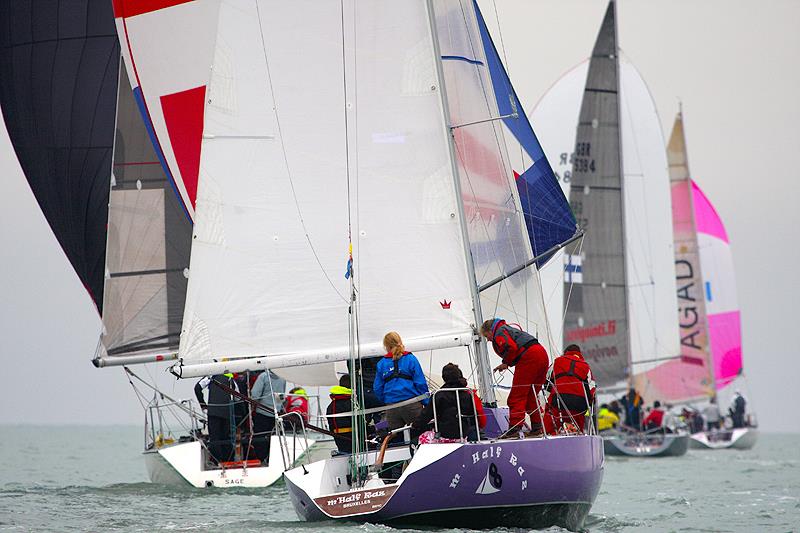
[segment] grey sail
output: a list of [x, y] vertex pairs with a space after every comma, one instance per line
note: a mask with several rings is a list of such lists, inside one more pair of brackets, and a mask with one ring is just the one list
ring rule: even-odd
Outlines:
[[126, 74], [126, 69], [121, 66], [117, 111], [117, 124], [113, 158], [113, 174], [110, 193], [104, 300], [102, 346], [108, 359], [123, 356], [169, 353], [177, 351], [185, 300], [192, 227], [163, 169]]
[[579, 225], [587, 232], [581, 256], [568, 256], [565, 277], [565, 295], [566, 309], [564, 327], [565, 344], [578, 343], [591, 365], [599, 386], [608, 387], [625, 380], [628, 375], [629, 346], [624, 245], [621, 142], [620, 136], [618, 64], [615, 19], [615, 4], [612, 0], [608, 7], [591, 57], [579, 118], [573, 162], [573, 173], [569, 200]]

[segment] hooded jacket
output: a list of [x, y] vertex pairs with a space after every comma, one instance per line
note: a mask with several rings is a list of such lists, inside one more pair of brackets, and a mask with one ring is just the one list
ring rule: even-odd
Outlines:
[[[467, 436], [475, 431], [475, 400], [473, 394], [467, 390], [449, 391], [445, 389], [455, 389], [464, 387], [462, 382], [447, 382], [434, 396], [433, 400], [426, 405], [416, 420], [412, 424], [415, 429], [421, 432], [426, 430], [434, 417], [434, 402], [436, 413], [436, 420], [438, 424], [439, 436], [450, 439], [456, 439]], [[458, 402], [460, 403], [462, 433], [459, 432], [459, 407]]]

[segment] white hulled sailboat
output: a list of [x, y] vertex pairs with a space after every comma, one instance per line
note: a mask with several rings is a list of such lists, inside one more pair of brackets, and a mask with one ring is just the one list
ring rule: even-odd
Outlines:
[[[680, 402], [713, 398], [715, 404], [708, 404], [705, 410], [719, 410], [721, 405], [735, 404], [735, 390], [743, 385], [743, 374], [740, 314], [736, 298], [736, 289], [730, 243], [724, 225], [710, 201], [692, 178], [689, 169], [682, 111], [676, 117], [668, 147], [672, 193], [672, 205], [675, 242], [676, 277], [678, 285], [679, 319], [681, 334], [682, 357], [649, 371], [647, 380], [660, 390], [660, 394]], [[758, 438], [755, 418], [751, 416], [732, 416], [730, 427], [708, 428], [691, 434], [692, 448], [711, 449], [729, 448], [750, 449]], [[677, 374], [682, 380], [673, 379]]]

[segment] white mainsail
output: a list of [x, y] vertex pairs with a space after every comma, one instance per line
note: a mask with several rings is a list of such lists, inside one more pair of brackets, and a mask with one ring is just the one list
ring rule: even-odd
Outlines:
[[[352, 235], [360, 338], [382, 352], [379, 342], [385, 332], [398, 329], [406, 340], [448, 338], [471, 331], [472, 313], [445, 126], [442, 122], [432, 43], [424, 2], [345, 3], [344, 18], [339, 3], [222, 2], [205, 123], [191, 270], [180, 354], [185, 366], [229, 357], [298, 356], [316, 353], [347, 353], [349, 281], [344, 277]], [[362, 355], [375, 355], [375, 351], [362, 349]]]

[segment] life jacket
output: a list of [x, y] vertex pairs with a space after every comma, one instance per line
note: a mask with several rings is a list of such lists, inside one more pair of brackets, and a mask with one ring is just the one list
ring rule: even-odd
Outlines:
[[588, 409], [589, 405], [593, 403], [595, 386], [593, 381], [589, 364], [584, 359], [581, 353], [576, 351], [570, 351], [556, 358], [553, 364], [550, 386], [562, 401], [569, 404], [569, 409]]
[[480, 430], [485, 428], [487, 424], [487, 418], [483, 406], [482, 402], [476, 391], [473, 389], [471, 393], [473, 397], [474, 405], [477, 415]]
[[[390, 381], [396, 379], [400, 379], [413, 380], [412, 376], [404, 372], [399, 371], [398, 362], [400, 358], [396, 359], [393, 359], [393, 366], [392, 373], [388, 376], [384, 378], [384, 381], [388, 383]], [[391, 352], [384, 355], [385, 358], [393, 358], [393, 354]], [[411, 352], [404, 352], [402, 357], [409, 354]]]
[[208, 416], [229, 419], [235, 415], [238, 402], [233, 398], [231, 394], [216, 384], [219, 384], [233, 390], [238, 390], [238, 386], [234, 378], [233, 374], [224, 374], [211, 376], [211, 382], [208, 387], [208, 408], [207, 412]]
[[654, 408], [649, 414], [644, 421], [645, 427], [661, 427], [663, 424], [664, 415], [664, 411], [659, 408]]
[[[326, 414], [330, 415], [352, 411], [352, 389], [337, 385], [330, 389], [330, 397], [332, 401], [327, 408]], [[352, 432], [352, 418], [349, 416], [340, 416], [338, 417], [331, 417], [327, 418], [329, 429], [336, 434], [347, 433]]]
[[501, 356], [503, 362], [509, 366], [515, 366], [525, 354], [528, 348], [539, 343], [537, 338], [528, 333], [508, 325], [503, 319], [497, 319], [492, 327], [492, 345], [493, 349], [497, 355]]
[[308, 423], [309, 419], [309, 405], [307, 397], [304, 390], [301, 389], [293, 394], [287, 395], [286, 399], [285, 410], [287, 413], [292, 412], [297, 412], [303, 419], [304, 423]]

